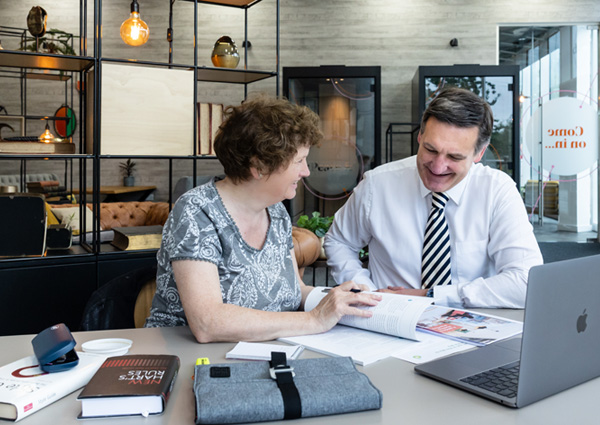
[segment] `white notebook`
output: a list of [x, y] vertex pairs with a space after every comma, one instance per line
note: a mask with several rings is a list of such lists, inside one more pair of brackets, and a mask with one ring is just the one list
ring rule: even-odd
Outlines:
[[284, 345], [260, 343], [239, 342], [231, 351], [227, 352], [226, 357], [228, 359], [255, 360], [262, 360], [271, 361], [271, 351], [284, 352], [286, 355], [287, 359], [296, 359], [301, 354], [304, 349], [304, 347], [300, 345]]

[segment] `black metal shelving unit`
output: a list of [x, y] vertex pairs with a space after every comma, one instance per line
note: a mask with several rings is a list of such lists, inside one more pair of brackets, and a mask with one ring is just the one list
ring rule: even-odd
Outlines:
[[[108, 159], [129, 158], [168, 159], [169, 166], [169, 199], [172, 193], [173, 159], [188, 159], [193, 161], [193, 179], [197, 177], [198, 161], [215, 160], [212, 156], [197, 155], [197, 123], [194, 119], [194, 154], [190, 156], [165, 156], [133, 155], [101, 155], [100, 109], [102, 100], [101, 83], [103, 63], [126, 63], [132, 66], [147, 66], [192, 69], [195, 74], [193, 115], [196, 116], [198, 99], [197, 82], [212, 82], [242, 85], [246, 97], [248, 84], [270, 78], [276, 78], [276, 94], [279, 95], [279, 28], [280, 0], [276, 0], [276, 62], [274, 71], [254, 70], [249, 67], [246, 53], [243, 69], [212, 68], [198, 65], [198, 47], [194, 48], [194, 64], [175, 64], [167, 62], [132, 61], [102, 56], [102, 39], [97, 36], [102, 25], [102, 1], [95, 1], [93, 7], [88, 7], [88, 0], [80, 0], [80, 12], [79, 55], [73, 56], [5, 50], [0, 50], [0, 70], [16, 70], [15, 78], [23, 78], [27, 74], [43, 75], [47, 72], [60, 77], [50, 77], [64, 82], [63, 74], [78, 75], [80, 81], [86, 81], [86, 75], [93, 75], [94, 85], [79, 93], [79, 149], [77, 154], [0, 154], [0, 160], [21, 161], [21, 180], [24, 187], [28, 161], [48, 159], [71, 162], [71, 189], [74, 177], [80, 189], [91, 186], [93, 191], [91, 204], [95, 219], [91, 239], [84, 237], [82, 243], [66, 251], [49, 252], [45, 257], [0, 259], [0, 297], [2, 306], [0, 316], [0, 335], [36, 333], [55, 323], [64, 322], [73, 330], [77, 330], [86, 303], [93, 291], [109, 280], [130, 270], [155, 263], [156, 250], [118, 251], [100, 243], [100, 200], [101, 162]], [[243, 9], [245, 16], [245, 33], [244, 48], [248, 49], [247, 34], [248, 10], [262, 0], [225, 0], [213, 1], [179, 0], [194, 3], [194, 38], [198, 40], [198, 5], [207, 4]], [[85, 195], [80, 198], [81, 235], [86, 227], [84, 210], [86, 204]], [[93, 39], [87, 40], [87, 21], [93, 15]], [[78, 161], [79, 176], [73, 177], [72, 161]], [[86, 140], [91, 137], [93, 150], [86, 151]], [[94, 124], [92, 129], [86, 128], [86, 120], [89, 116]], [[87, 53], [88, 40], [93, 48], [93, 56]], [[91, 185], [88, 179], [88, 169], [91, 164]], [[93, 95], [93, 100], [88, 107], [87, 96]], [[170, 0], [172, 8], [176, 0]], [[24, 299], [29, 300], [25, 308]]]

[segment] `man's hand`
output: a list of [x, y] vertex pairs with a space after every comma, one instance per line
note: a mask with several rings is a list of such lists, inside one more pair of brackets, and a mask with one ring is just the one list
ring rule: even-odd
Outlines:
[[427, 296], [428, 289], [419, 289], [399, 287], [389, 286], [388, 285], [387, 289], [380, 289], [376, 291], [379, 292], [406, 295], [423, 296]]

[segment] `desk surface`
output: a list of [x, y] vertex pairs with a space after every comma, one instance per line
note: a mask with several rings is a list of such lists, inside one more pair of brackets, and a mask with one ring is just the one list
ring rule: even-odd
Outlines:
[[[383, 408], [379, 410], [315, 418], [307, 418], [292, 422], [286, 421], [268, 422], [274, 424], [291, 424], [306, 425], [321, 424], [334, 425], [363, 424], [436, 424], [453, 423], [518, 424], [597, 424], [600, 416], [600, 403], [596, 400], [600, 390], [600, 379], [593, 380], [521, 409], [508, 408], [432, 380], [415, 373], [412, 364], [399, 360], [390, 358], [365, 367], [359, 367], [383, 393]], [[164, 414], [147, 418], [137, 417], [118, 418], [119, 424], [137, 424], [144, 425], [165, 424], [194, 425], [194, 401], [191, 378], [196, 357], [209, 357], [212, 363], [226, 362], [224, 355], [236, 344], [226, 343], [198, 344], [187, 327], [167, 328], [81, 332], [74, 333], [78, 351], [84, 341], [109, 337], [124, 337], [134, 340], [130, 353], [167, 354], [177, 354], [181, 360], [180, 372]], [[80, 411], [80, 404], [76, 399], [78, 391], [18, 422], [23, 425], [40, 424], [108, 424], [118, 420], [103, 419], [78, 421], [76, 417]], [[31, 343], [32, 335], [0, 337], [0, 364], [4, 364], [32, 354]], [[489, 313], [517, 319], [522, 319], [522, 311], [493, 310]], [[301, 358], [321, 356], [306, 349]]]

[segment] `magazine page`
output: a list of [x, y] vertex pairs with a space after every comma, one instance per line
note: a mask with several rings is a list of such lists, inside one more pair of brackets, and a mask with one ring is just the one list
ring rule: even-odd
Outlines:
[[522, 331], [523, 326], [522, 322], [515, 321], [507, 319], [466, 310], [452, 308], [443, 306], [434, 305], [427, 308], [418, 321], [417, 328], [419, 331], [433, 334], [480, 346], [486, 345], [494, 342], [520, 334]]
[[329, 331], [319, 334], [279, 338], [280, 341], [301, 345], [314, 351], [333, 356], [350, 356], [356, 364], [366, 366], [373, 363], [391, 356], [413, 363], [418, 364], [474, 347], [471, 345], [422, 333], [423, 341], [413, 341], [396, 337], [340, 325], [337, 325]]
[[[377, 293], [383, 297], [376, 307], [364, 306], [360, 306], [359, 308], [373, 311], [373, 316], [369, 318], [365, 318], [349, 315], [342, 317], [339, 323], [345, 325], [414, 340], [418, 340], [416, 329], [417, 322], [426, 308], [432, 303], [433, 298], [382, 293]], [[325, 297], [331, 288], [325, 287], [316, 287], [308, 296], [305, 303], [305, 311], [309, 311], [313, 309], [323, 297]]]

